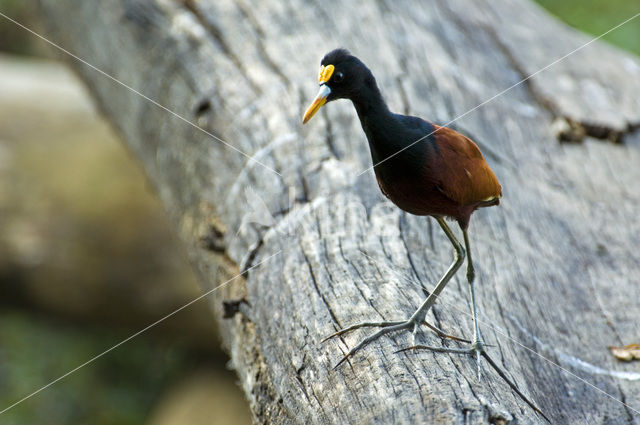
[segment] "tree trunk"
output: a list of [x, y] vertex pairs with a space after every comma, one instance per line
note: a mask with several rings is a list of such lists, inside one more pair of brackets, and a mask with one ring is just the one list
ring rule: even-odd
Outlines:
[[[341, 2], [194, 0], [132, 0], [108, 1], [39, 0], [47, 36], [82, 59], [134, 89], [139, 95], [65, 54], [87, 84], [96, 101], [140, 161], [190, 249], [205, 291], [247, 271], [207, 297], [218, 318], [225, 344], [258, 423], [423, 423], [454, 424], [543, 422], [485, 362], [480, 381], [471, 357], [420, 351], [393, 353], [413, 343], [408, 332], [377, 339], [338, 369], [332, 367], [371, 330], [360, 330], [321, 344], [321, 339], [339, 328], [364, 320], [407, 319], [453, 260], [450, 244], [432, 219], [405, 214], [388, 202], [376, 187], [366, 141], [352, 107], [347, 101], [329, 105], [303, 129], [300, 117], [317, 90], [316, 75], [322, 55], [335, 47], [347, 47], [371, 67], [391, 109], [444, 124], [463, 114], [455, 125], [478, 142], [505, 189], [501, 207], [478, 210], [470, 225], [481, 325], [490, 353], [529, 398], [557, 423], [640, 423], [640, 374], [636, 365], [614, 361], [606, 346], [633, 342], [640, 335], [638, 278], [640, 230], [637, 214], [640, 203], [640, 64], [635, 58], [597, 41], [499, 96], [494, 96], [590, 40], [566, 27], [533, 4], [517, 0], [397, 1]], [[444, 292], [427, 318], [451, 334], [472, 335], [465, 275], [461, 270]], [[223, 300], [247, 299], [233, 319], [223, 319]], [[416, 336], [416, 343], [455, 345], [425, 329]], [[211, 136], [168, 112], [164, 107], [197, 124]]]

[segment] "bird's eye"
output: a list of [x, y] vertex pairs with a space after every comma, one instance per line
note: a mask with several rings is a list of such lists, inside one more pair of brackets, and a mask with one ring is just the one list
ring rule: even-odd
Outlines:
[[337, 83], [339, 83], [343, 81], [344, 79], [344, 74], [341, 72], [336, 72], [333, 78], [333, 81]]

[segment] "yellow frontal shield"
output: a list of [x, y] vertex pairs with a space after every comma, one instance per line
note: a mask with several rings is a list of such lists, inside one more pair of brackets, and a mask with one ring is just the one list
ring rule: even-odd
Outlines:
[[318, 79], [319, 84], [323, 84], [328, 82], [332, 75], [335, 69], [336, 68], [332, 65], [329, 65], [325, 66], [321, 66], [319, 74]]
[[321, 86], [319, 91], [316, 97], [313, 102], [306, 111], [303, 117], [303, 124], [306, 124], [312, 117], [326, 102], [328, 96], [331, 92], [331, 90], [326, 84], [330, 79], [334, 72], [335, 68], [333, 65], [328, 65], [324, 66], [321, 66], [318, 78], [318, 81]]

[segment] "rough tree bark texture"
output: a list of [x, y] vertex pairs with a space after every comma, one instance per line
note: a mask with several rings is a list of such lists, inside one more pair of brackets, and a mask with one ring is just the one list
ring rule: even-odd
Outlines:
[[[433, 220], [403, 214], [380, 195], [371, 169], [369, 151], [352, 106], [345, 101], [330, 105], [306, 127], [301, 126], [301, 113], [315, 94], [319, 58], [332, 47], [345, 46], [371, 66], [391, 108], [446, 123], [590, 40], [528, 2], [510, 0], [324, 2], [227, 0], [143, 0], [99, 1], [39, 0], [47, 35], [85, 60], [229, 143], [280, 174], [276, 174], [79, 62], [69, 60], [88, 85], [97, 102], [141, 162], [189, 247], [206, 290], [254, 265], [266, 261], [215, 292], [208, 300], [218, 315], [225, 343], [258, 423], [539, 423], [543, 422], [488, 367], [479, 381], [472, 358], [425, 352], [393, 353], [412, 342], [406, 333], [377, 340], [336, 371], [331, 367], [369, 331], [359, 331], [323, 344], [318, 342], [336, 329], [363, 320], [402, 319], [412, 313], [442, 273], [453, 258], [451, 247]], [[640, 66], [638, 60], [598, 41], [461, 118], [456, 124], [479, 142], [505, 189], [502, 206], [476, 212], [470, 227], [476, 264], [481, 327], [493, 355], [519, 385], [556, 423], [640, 423], [640, 376], [636, 365], [617, 363], [606, 346], [632, 342], [640, 335], [638, 278], [640, 149]], [[454, 334], [472, 335], [465, 275], [460, 271], [427, 318]], [[232, 320], [222, 320], [222, 300], [247, 296], [248, 302]], [[272, 223], [256, 215], [257, 196], [276, 218]], [[426, 329], [415, 342], [437, 344], [441, 341]], [[560, 144], [559, 137], [581, 142]]]

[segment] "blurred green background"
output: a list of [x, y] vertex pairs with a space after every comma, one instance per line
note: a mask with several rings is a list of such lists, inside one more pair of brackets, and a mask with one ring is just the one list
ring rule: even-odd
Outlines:
[[[596, 36], [602, 34], [640, 12], [640, 2], [631, 0], [536, 0], [539, 4], [570, 25], [587, 33]], [[606, 35], [602, 39], [614, 45], [640, 55], [640, 16]]]
[[[168, 314], [201, 294], [184, 251], [136, 161], [97, 112], [81, 82], [42, 41], [0, 16], [0, 411]], [[228, 358], [221, 350], [212, 316], [205, 301], [190, 306], [160, 325], [126, 343], [1, 415], [0, 424], [192, 425], [207, 424], [251, 424], [251, 415], [234, 373], [227, 369]], [[33, 3], [22, 0], [0, 0], [0, 12], [26, 25], [37, 28]]]
[[[85, 89], [40, 40], [0, 16], [0, 295], [0, 411], [201, 294], [187, 261], [186, 256], [136, 162], [94, 108]], [[197, 303], [153, 330], [130, 341], [1, 415], [2, 424], [150, 424], [155, 425], [250, 424], [249, 411], [232, 373], [228, 371], [206, 303]], [[597, 36], [640, 11], [640, 6], [628, 0], [539, 0], [540, 4], [575, 27]], [[607, 41], [640, 55], [640, 18], [603, 37]], [[29, 26], [36, 26], [33, 4], [22, 0], [0, 0], [0, 12]]]

